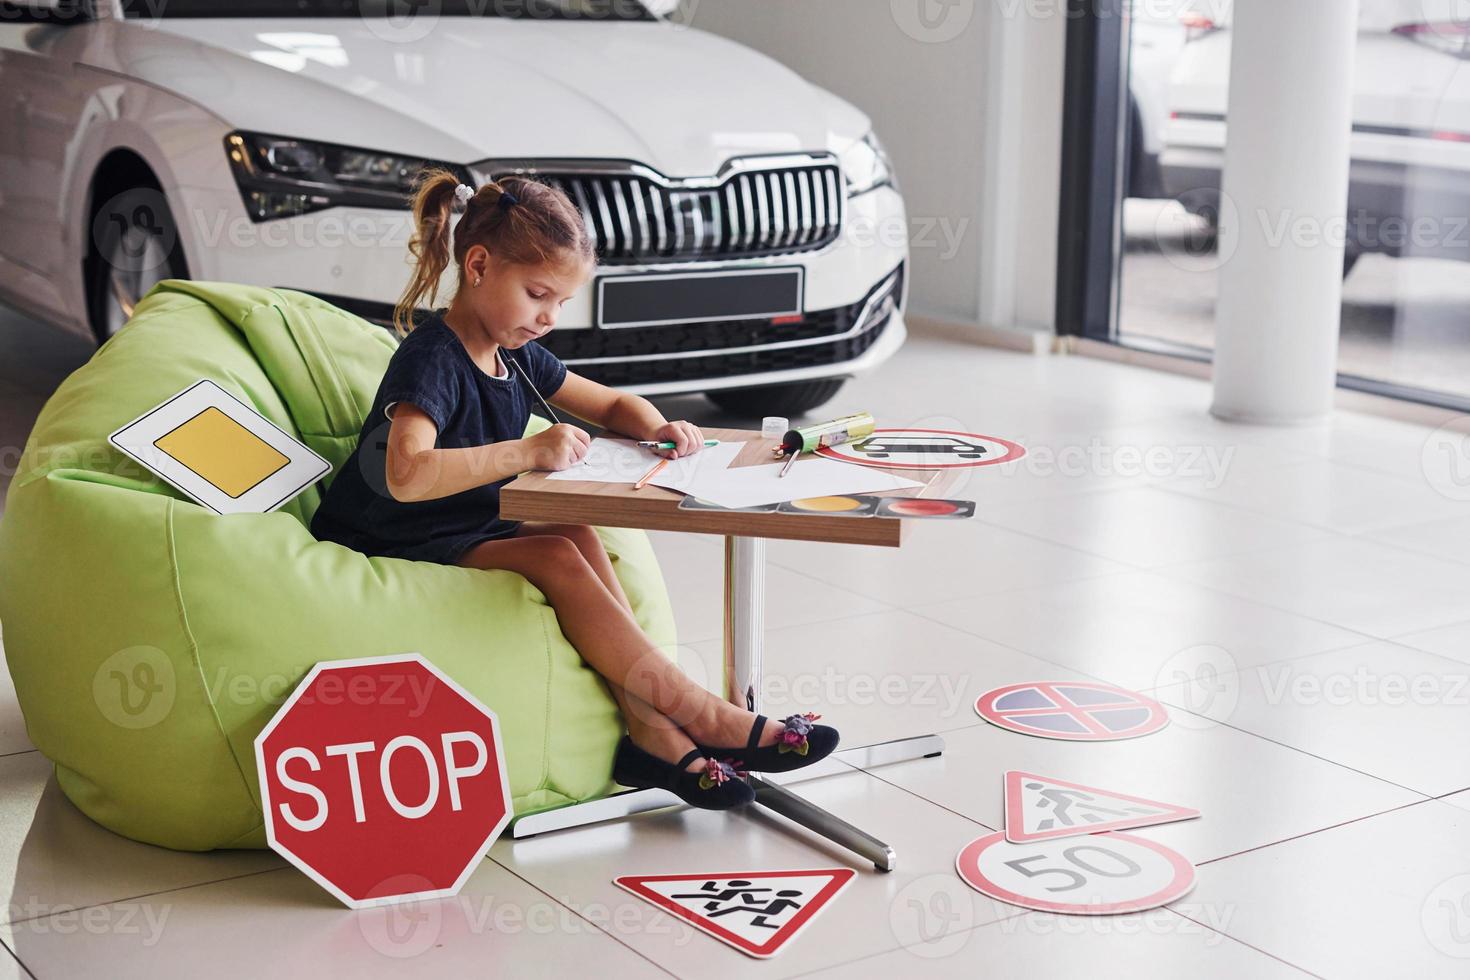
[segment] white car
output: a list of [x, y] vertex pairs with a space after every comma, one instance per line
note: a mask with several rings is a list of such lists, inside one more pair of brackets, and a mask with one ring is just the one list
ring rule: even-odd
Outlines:
[[[1346, 234], [1347, 268], [1365, 252], [1470, 260], [1470, 52], [1470, 3], [1465, 0], [1361, 0], [1355, 67], [1352, 152]], [[1218, 212], [1228, 95], [1231, 5], [1229, 0], [1197, 0], [1199, 5], [1170, 85], [1171, 113], [1160, 163], [1166, 192], [1190, 210], [1214, 219]]]
[[1128, 123], [1129, 143], [1125, 196], [1133, 198], [1161, 198], [1164, 193], [1159, 167], [1164, 133], [1169, 117], [1169, 84], [1177, 60], [1185, 42], [1188, 0], [1150, 0], [1134, 4], [1130, 12], [1129, 61], [1128, 72], [1129, 88]]
[[907, 218], [887, 156], [863, 113], [756, 51], [660, 15], [674, 3], [592, 0], [62, 0], [0, 1], [0, 299], [41, 319], [103, 341], [125, 322], [137, 298], [163, 277], [221, 280], [303, 290], [384, 324], [409, 275], [407, 190], [424, 162], [450, 165], [475, 184], [509, 173], [533, 174], [568, 191], [597, 239], [600, 259], [595, 281], [566, 306], [546, 345], [584, 376], [643, 394], [700, 392], [741, 415], [796, 415], [831, 399], [844, 380], [891, 357], [906, 337]]

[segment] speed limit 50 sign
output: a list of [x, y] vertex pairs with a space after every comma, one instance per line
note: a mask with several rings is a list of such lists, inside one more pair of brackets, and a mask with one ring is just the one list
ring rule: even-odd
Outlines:
[[1190, 891], [1195, 883], [1195, 867], [1178, 852], [1144, 838], [1116, 832], [1012, 844], [1002, 831], [974, 840], [960, 852], [956, 861], [957, 871], [969, 886], [993, 898], [1025, 908], [1065, 914], [1103, 915], [1142, 911], [1172, 902]]

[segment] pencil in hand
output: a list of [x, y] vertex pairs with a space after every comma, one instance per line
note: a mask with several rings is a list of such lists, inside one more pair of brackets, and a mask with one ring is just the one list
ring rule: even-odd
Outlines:
[[509, 361], [524, 380], [550, 420], [555, 424], [560, 424], [561, 421], [555, 412], [533, 383], [524, 369], [520, 365], [517, 359], [508, 357], [504, 358]]

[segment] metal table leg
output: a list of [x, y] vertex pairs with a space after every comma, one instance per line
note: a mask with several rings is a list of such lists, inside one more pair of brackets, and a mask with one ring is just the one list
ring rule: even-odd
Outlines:
[[897, 857], [892, 847], [790, 791], [753, 774], [748, 780], [756, 791], [755, 804], [769, 809], [873, 862], [876, 869], [885, 872], [892, 871], [896, 865]]
[[727, 700], [748, 711], [758, 712], [764, 644], [766, 542], [762, 539], [726, 536], [725, 541], [724, 576], [724, 616], [723, 655], [725, 696]]
[[[764, 642], [765, 540], [727, 536], [725, 540], [725, 619], [724, 658], [726, 698], [752, 712], [760, 712], [760, 684]], [[771, 810], [873, 862], [878, 871], [892, 871], [897, 862], [893, 848], [768, 779], [753, 776], [749, 779], [756, 790], [755, 804]], [[845, 750], [832, 756], [840, 762], [859, 768], [942, 754], [943, 740], [932, 735]], [[799, 782], [799, 773], [794, 775], [783, 782]]]

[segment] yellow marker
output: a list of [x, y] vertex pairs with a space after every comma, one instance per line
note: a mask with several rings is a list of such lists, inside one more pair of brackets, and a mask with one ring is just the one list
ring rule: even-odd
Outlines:
[[288, 464], [288, 458], [217, 408], [209, 407], [153, 442], [155, 446], [232, 498], [237, 498]]

